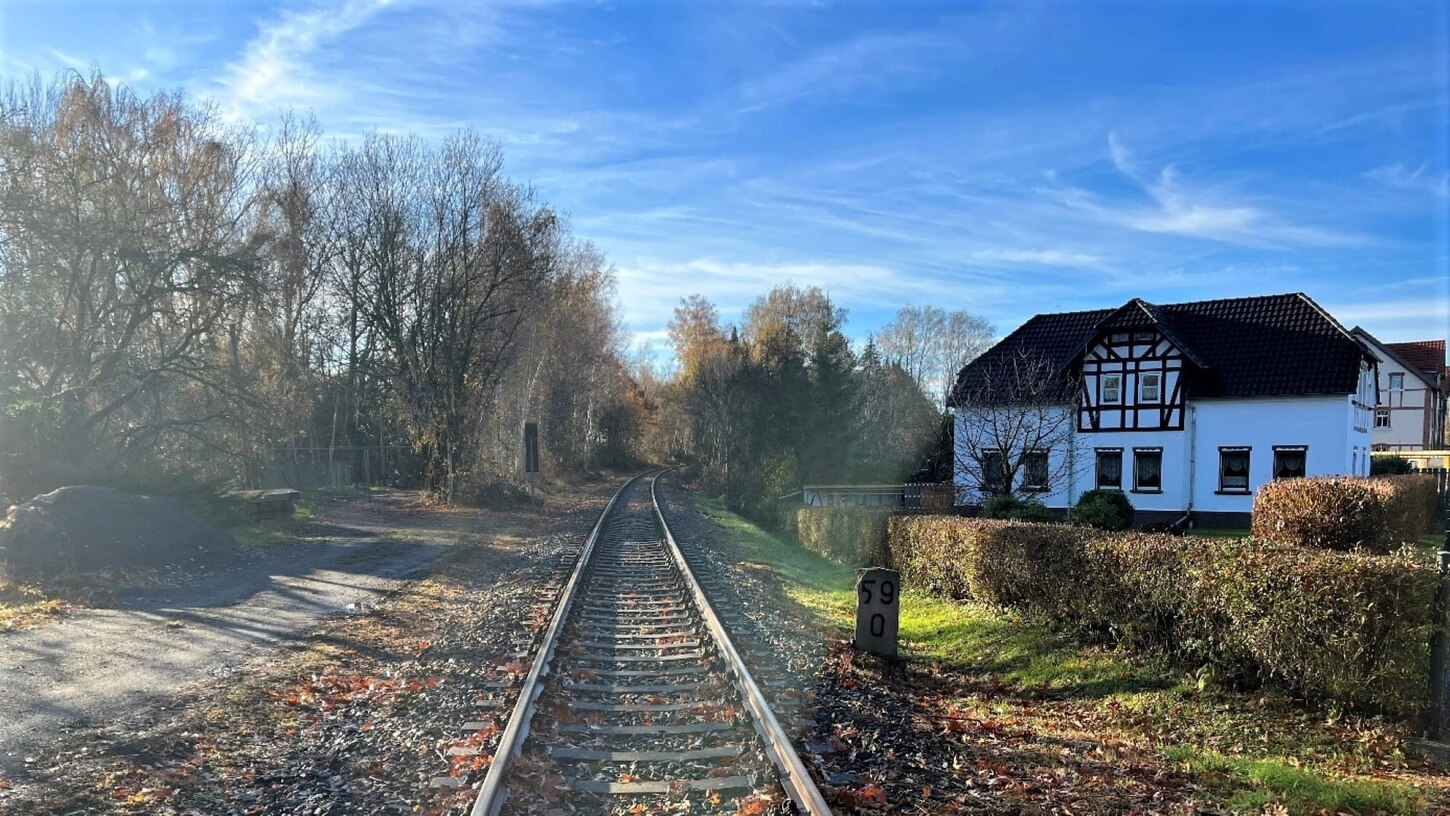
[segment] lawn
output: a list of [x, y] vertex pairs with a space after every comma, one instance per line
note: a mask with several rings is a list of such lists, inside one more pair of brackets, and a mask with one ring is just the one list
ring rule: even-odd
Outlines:
[[[1018, 615], [972, 603], [953, 603], [908, 590], [902, 595], [900, 629], [902, 652], [908, 660], [935, 664], [966, 679], [954, 707], [987, 712], [1049, 740], [1089, 740], [1101, 745], [1129, 744], [1155, 755], [1166, 768], [1191, 775], [1211, 800], [1236, 812], [1420, 814], [1450, 793], [1450, 780], [1421, 762], [1405, 758], [1399, 747], [1411, 729], [1377, 718], [1311, 707], [1271, 688], [1243, 693], [1220, 687], [1212, 677], [1176, 668], [1164, 662], [1085, 642]], [[749, 559], [777, 574], [791, 597], [841, 635], [849, 638], [854, 614], [854, 571], [783, 541], [708, 500], [697, 500], [700, 509], [726, 528], [746, 549]]]

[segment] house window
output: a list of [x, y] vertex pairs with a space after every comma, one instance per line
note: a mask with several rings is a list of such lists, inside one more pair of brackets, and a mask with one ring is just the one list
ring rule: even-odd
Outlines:
[[1389, 376], [1389, 390], [1404, 390], [1404, 373], [1391, 373]]
[[1150, 331], [1136, 331], [1132, 333], [1134, 342], [1152, 342], [1154, 339], [1154, 332]]
[[1122, 400], [1122, 374], [1104, 374], [1101, 380], [1101, 403], [1106, 404], [1119, 404]]
[[1114, 332], [1109, 335], [1109, 343], [1124, 343], [1128, 342], [1130, 336], [1128, 332]]
[[1101, 489], [1122, 489], [1122, 451], [1119, 447], [1114, 449], [1096, 449], [1096, 488]]
[[1139, 401], [1144, 402], [1159, 402], [1161, 397], [1161, 373], [1141, 373], [1140, 378], [1140, 388]]
[[985, 492], [992, 495], [1004, 494], [1008, 492], [1006, 468], [1006, 458], [1000, 450], [984, 450], [981, 461], [982, 473], [982, 487]]
[[1134, 448], [1134, 492], [1161, 492], [1162, 486], [1162, 448]]
[[1022, 458], [1022, 489], [1038, 493], [1047, 493], [1047, 451], [1036, 450], [1029, 451]]
[[1274, 479], [1300, 478], [1305, 476], [1307, 471], [1307, 448], [1303, 446], [1274, 446], [1273, 475]]
[[1249, 476], [1250, 448], [1244, 447], [1220, 447], [1220, 474], [1219, 491], [1226, 493], [1249, 493]]
[[1390, 411], [1388, 408], [1376, 408], [1374, 414], [1374, 428], [1379, 429], [1387, 429], [1391, 428]]

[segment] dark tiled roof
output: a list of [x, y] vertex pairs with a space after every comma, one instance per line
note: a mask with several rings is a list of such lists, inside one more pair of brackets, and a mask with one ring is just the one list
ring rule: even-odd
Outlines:
[[1037, 315], [959, 372], [950, 404], [959, 404], [964, 395], [981, 390], [1004, 365], [1029, 356], [1048, 361], [1059, 371], [1068, 372], [1088, 345], [1108, 328], [1157, 327], [1188, 356], [1192, 364], [1188, 394], [1192, 397], [1244, 397], [1354, 393], [1358, 387], [1359, 363], [1369, 353], [1344, 327], [1303, 293], [1155, 305], [1136, 299], [1117, 309]]
[[1392, 351], [1417, 370], [1434, 377], [1446, 368], [1446, 342], [1442, 340], [1431, 340], [1383, 344]]

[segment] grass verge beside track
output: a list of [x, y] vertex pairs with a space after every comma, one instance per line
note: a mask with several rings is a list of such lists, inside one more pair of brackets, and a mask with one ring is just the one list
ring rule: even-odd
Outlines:
[[[1132, 750], [1163, 766], [1165, 779], [1193, 779], [1189, 796], [1213, 812], [1284, 814], [1450, 813], [1450, 775], [1402, 754], [1401, 743], [1412, 731], [1402, 724], [1305, 704], [1276, 689], [1237, 691], [1221, 687], [1214, 677], [1175, 669], [1160, 661], [1087, 643], [1010, 612], [975, 604], [946, 601], [908, 590], [902, 596], [900, 630], [902, 652], [909, 661], [928, 664], [954, 678], [960, 691], [950, 708], [988, 716], [1022, 731], [1025, 740], [1093, 744], [1096, 751]], [[811, 610], [829, 630], [849, 639], [854, 613], [853, 571], [782, 540], [708, 500], [696, 498], [697, 506], [744, 546], [754, 567], [774, 572], [792, 599]]]

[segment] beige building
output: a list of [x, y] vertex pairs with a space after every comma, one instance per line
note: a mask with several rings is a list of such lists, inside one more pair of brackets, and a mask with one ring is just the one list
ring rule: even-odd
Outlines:
[[1443, 450], [1446, 446], [1447, 394], [1446, 345], [1444, 340], [1419, 341], [1400, 343], [1382, 343], [1360, 327], [1352, 331], [1367, 343], [1379, 361], [1377, 382], [1378, 390], [1371, 437], [1373, 449], [1377, 451]]

